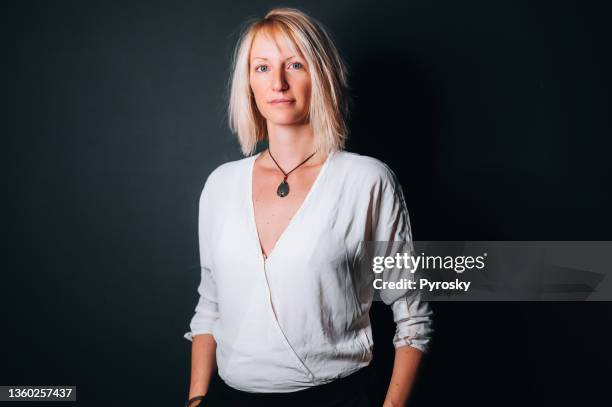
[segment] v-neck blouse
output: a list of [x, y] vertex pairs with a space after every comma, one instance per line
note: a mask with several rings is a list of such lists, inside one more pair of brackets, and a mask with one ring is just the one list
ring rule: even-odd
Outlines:
[[[401, 186], [390, 168], [377, 159], [339, 150], [329, 155], [306, 197], [281, 235], [267, 258], [263, 256], [254, 217], [252, 190], [253, 156], [221, 165], [210, 174], [200, 195], [198, 228], [201, 280], [198, 289], [199, 299], [185, 339], [204, 333], [212, 334], [217, 344], [216, 356], [219, 376], [229, 385], [240, 390], [252, 392], [292, 392], [329, 382], [348, 375], [369, 364], [372, 359], [373, 342], [369, 314], [375, 287], [359, 282], [360, 243], [364, 241], [408, 241], [412, 240], [410, 222]], [[393, 341], [395, 347], [411, 346], [425, 352], [431, 336], [432, 310], [418, 295], [393, 298], [380, 295], [392, 309], [397, 328]]]
[[[271, 251], [266, 257], [264, 253], [264, 260], [268, 260], [275, 250], [276, 247], [283, 238], [285, 234], [291, 228], [295, 218], [299, 217], [303, 207], [308, 205], [309, 198], [316, 190], [320, 180], [324, 175], [330, 161], [331, 156], [329, 156], [320, 169], [318, 174], [301, 204], [290, 220], [283, 231], [278, 238]], [[249, 220], [252, 224], [253, 229], [263, 255], [263, 249], [261, 246], [261, 241], [257, 229], [255, 217], [254, 205], [252, 197], [253, 195], [253, 186], [252, 182], [255, 162], [257, 158], [261, 153], [257, 153], [249, 162], [248, 185], [246, 192], [249, 194], [247, 198], [250, 208], [250, 213]]]

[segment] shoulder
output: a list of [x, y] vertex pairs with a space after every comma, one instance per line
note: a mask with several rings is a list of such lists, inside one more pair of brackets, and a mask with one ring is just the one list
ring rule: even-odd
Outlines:
[[201, 199], [210, 194], [216, 191], [220, 192], [227, 188], [227, 185], [234, 185], [241, 180], [244, 179], [244, 174], [248, 173], [248, 169], [255, 156], [250, 156], [248, 157], [224, 163], [215, 168], [208, 176], [205, 182], [202, 190]]
[[213, 170], [208, 177], [207, 183], [213, 183], [223, 181], [228, 181], [235, 177], [240, 177], [249, 165], [255, 158], [255, 156], [249, 156], [249, 157], [227, 162], [220, 165]]
[[334, 158], [341, 171], [343, 171], [348, 178], [360, 183], [361, 185], [380, 186], [390, 186], [394, 188], [398, 185], [397, 177], [391, 168], [385, 163], [377, 158], [346, 151], [337, 151]]

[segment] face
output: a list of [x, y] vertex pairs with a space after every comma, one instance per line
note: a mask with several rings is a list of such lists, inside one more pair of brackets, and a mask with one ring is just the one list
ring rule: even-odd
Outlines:
[[249, 76], [250, 86], [255, 98], [258, 109], [268, 122], [281, 125], [304, 124], [307, 120], [310, 102], [311, 84], [310, 76], [304, 58], [291, 52], [282, 41], [275, 42], [260, 31], [254, 38], [249, 59]]

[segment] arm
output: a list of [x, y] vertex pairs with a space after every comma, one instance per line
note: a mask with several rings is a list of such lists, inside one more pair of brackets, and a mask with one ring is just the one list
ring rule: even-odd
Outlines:
[[[210, 230], [209, 219], [207, 215], [210, 211], [208, 196], [210, 176], [206, 183], [200, 198], [198, 230], [201, 279], [197, 290], [199, 295], [198, 303], [195, 308], [195, 312], [190, 323], [190, 331], [183, 336], [192, 342], [191, 369], [191, 375], [188, 399], [206, 394], [211, 380], [216, 369], [216, 350], [217, 344], [213, 336], [214, 326], [219, 317], [219, 312], [216, 283], [209, 264], [208, 243], [210, 238], [207, 232]], [[193, 403], [195, 407], [198, 403]]]
[[212, 333], [214, 324], [218, 318], [218, 305], [216, 301], [216, 287], [210, 271], [203, 267], [202, 270], [202, 279], [198, 289], [200, 296], [195, 313], [190, 323], [191, 331], [185, 334], [185, 338], [192, 341], [191, 374], [189, 398], [206, 394], [212, 377], [216, 368], [216, 350], [217, 344]]
[[[428, 349], [431, 336], [433, 332], [432, 325], [432, 311], [427, 301], [421, 301], [421, 294], [417, 291], [409, 291], [381, 290], [381, 298], [386, 304], [391, 306], [396, 324], [396, 333], [393, 339], [395, 350], [395, 357], [392, 375], [383, 407], [394, 407], [405, 406], [412, 391], [422, 356]], [[384, 255], [392, 255], [398, 252], [413, 252], [411, 226], [402, 188], [394, 174], [389, 170], [387, 179], [381, 193], [382, 197], [375, 230], [377, 240], [382, 241], [395, 242], [387, 245], [386, 251], [392, 250]], [[412, 274], [406, 277], [404, 269], [393, 268], [385, 272], [384, 277], [386, 281], [398, 281], [403, 277], [415, 278]], [[396, 242], [402, 242], [399, 247]]]
[[428, 351], [430, 339], [433, 332], [432, 323], [433, 312], [427, 301], [421, 301], [420, 292], [412, 295], [403, 297], [395, 301], [391, 306], [396, 324], [396, 333], [393, 340], [395, 348], [395, 355], [393, 371], [384, 405], [384, 407], [390, 407], [405, 406], [412, 390], [413, 386], [423, 354]]
[[403, 346], [396, 349], [392, 375], [386, 397], [384, 402], [383, 407], [392, 407], [405, 406], [411, 391], [422, 356], [422, 352], [414, 347], [408, 346]]
[[213, 374], [216, 368], [216, 360], [215, 356], [216, 348], [216, 342], [211, 334], [201, 334], [193, 337], [192, 346], [191, 369], [191, 380], [189, 394], [189, 399], [196, 396], [207, 394], [209, 385]]

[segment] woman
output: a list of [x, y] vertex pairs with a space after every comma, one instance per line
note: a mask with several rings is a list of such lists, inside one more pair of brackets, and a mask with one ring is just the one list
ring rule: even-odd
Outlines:
[[[296, 9], [275, 9], [246, 29], [236, 47], [229, 105], [230, 127], [237, 135], [246, 158], [219, 166], [208, 178], [201, 195], [199, 210], [199, 235], [202, 276], [198, 290], [200, 297], [186, 338], [192, 340], [191, 405], [266, 405], [371, 406], [364, 391], [373, 347], [369, 313], [374, 291], [369, 276], [360, 276], [356, 269], [363, 256], [360, 241], [411, 241], [410, 225], [401, 187], [388, 167], [376, 159], [343, 151], [347, 110], [345, 67], [327, 33], [316, 21]], [[384, 301], [391, 305], [397, 325], [395, 363], [384, 406], [401, 406], [406, 402], [423, 352], [427, 346], [431, 330], [431, 310], [419, 297], [386, 295]], [[252, 156], [258, 141], [268, 141], [268, 149]], [[217, 366], [221, 381], [208, 388]]]

